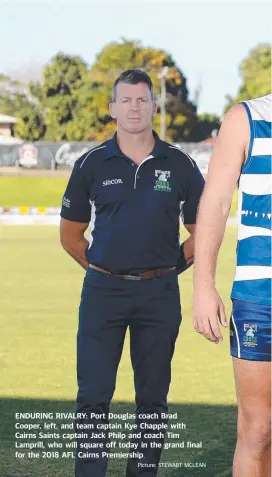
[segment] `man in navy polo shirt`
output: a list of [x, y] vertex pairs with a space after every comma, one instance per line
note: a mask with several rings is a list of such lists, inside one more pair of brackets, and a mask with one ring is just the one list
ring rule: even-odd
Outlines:
[[[83, 155], [76, 162], [63, 198], [60, 229], [62, 247], [87, 271], [83, 285], [79, 314], [79, 325], [77, 341], [77, 373], [78, 377], [77, 416], [76, 425], [89, 423], [88, 440], [78, 436], [75, 467], [75, 477], [106, 477], [107, 456], [113, 451], [106, 446], [108, 441], [107, 426], [110, 403], [115, 389], [116, 375], [122, 352], [126, 331], [130, 328], [130, 345], [136, 395], [136, 427], [132, 432], [140, 435], [139, 439], [134, 439], [126, 451], [128, 459], [126, 477], [152, 477], [157, 475], [167, 421], [167, 398], [171, 376], [171, 361], [181, 320], [181, 309], [177, 275], [193, 263], [194, 232], [198, 203], [205, 183], [194, 161], [186, 154], [160, 139], [152, 129], [152, 119], [157, 109], [153, 94], [153, 85], [149, 76], [141, 70], [127, 70], [115, 81], [110, 112], [117, 123], [117, 131], [111, 139]], [[190, 236], [181, 246], [179, 242], [180, 216]], [[86, 240], [84, 233], [91, 221], [91, 241]], [[146, 433], [158, 433], [158, 438], [150, 441]], [[154, 441], [161, 446], [150, 447]], [[84, 449], [84, 442], [89, 444], [88, 450]], [[161, 431], [154, 431], [156, 423]], [[114, 453], [125, 451], [115, 448]]]

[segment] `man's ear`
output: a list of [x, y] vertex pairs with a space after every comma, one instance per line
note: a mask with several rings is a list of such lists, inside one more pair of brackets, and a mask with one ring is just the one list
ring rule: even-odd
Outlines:
[[156, 103], [153, 103], [153, 108], [152, 115], [153, 117], [156, 116], [157, 112], [157, 109], [158, 107]]
[[115, 105], [112, 101], [109, 105], [109, 109], [111, 117], [114, 119], [116, 119], [115, 106]]

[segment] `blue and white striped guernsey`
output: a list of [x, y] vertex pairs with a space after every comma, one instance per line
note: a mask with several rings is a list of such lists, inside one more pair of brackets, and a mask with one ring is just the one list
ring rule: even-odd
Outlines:
[[271, 257], [272, 236], [271, 227], [271, 217], [272, 213], [271, 206], [272, 178], [271, 170], [272, 160], [271, 122], [272, 118], [272, 94], [260, 98], [247, 101], [242, 103], [245, 107], [248, 115], [250, 127], [250, 140], [248, 157], [242, 169], [239, 181], [238, 204], [239, 223], [238, 230], [237, 257], [237, 267], [231, 295], [232, 298], [254, 303], [271, 305], [271, 280], [272, 276]]

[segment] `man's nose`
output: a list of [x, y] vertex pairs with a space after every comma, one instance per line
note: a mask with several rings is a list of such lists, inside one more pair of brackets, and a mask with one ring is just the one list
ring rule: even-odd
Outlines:
[[138, 110], [140, 109], [139, 104], [139, 103], [136, 98], [134, 99], [132, 99], [130, 106], [132, 107], [129, 109], [134, 110]]

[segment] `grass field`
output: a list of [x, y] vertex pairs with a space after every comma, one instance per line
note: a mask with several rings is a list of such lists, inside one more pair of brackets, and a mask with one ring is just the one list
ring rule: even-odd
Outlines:
[[[73, 459], [14, 459], [14, 412], [59, 412], [73, 411], [76, 391], [75, 356], [75, 341], [77, 325], [77, 311], [84, 271], [60, 249], [57, 227], [2, 227], [0, 231], [1, 294], [0, 299], [1, 327], [1, 341], [0, 362], [2, 373], [0, 386], [1, 414], [0, 477], [73, 477]], [[203, 442], [203, 448], [193, 451], [189, 449], [165, 451], [161, 462], [206, 462], [207, 468], [182, 469], [168, 468], [159, 470], [159, 477], [231, 477], [231, 463], [235, 443], [236, 409], [231, 360], [229, 356], [228, 331], [224, 330], [224, 341], [219, 345], [211, 344], [193, 330], [191, 323], [192, 271], [188, 270], [179, 280], [183, 306], [183, 322], [177, 344], [173, 363], [172, 384], [169, 396], [170, 412], [178, 412], [179, 420], [187, 424], [187, 430], [183, 431], [181, 439]], [[133, 379], [129, 356], [129, 336], [126, 343], [119, 370], [116, 390], [112, 407], [112, 412], [134, 412], [134, 396]], [[236, 231], [235, 227], [228, 227], [220, 257], [218, 271], [218, 288], [230, 312], [229, 294], [234, 271], [234, 258]], [[108, 471], [108, 477], [124, 477], [125, 462], [121, 460], [111, 460]]]
[[[60, 207], [63, 194], [68, 180], [67, 178], [33, 177], [0, 177], [0, 207], [25, 206], [36, 207], [40, 206], [55, 207]], [[230, 214], [231, 216], [235, 215], [237, 208], [237, 190], [235, 192], [232, 203]]]
[[40, 206], [55, 207], [60, 207], [63, 194], [68, 180], [67, 178], [53, 177], [26, 177], [0, 177], [0, 206], [4, 207], [21, 206], [31, 206], [36, 207]]

